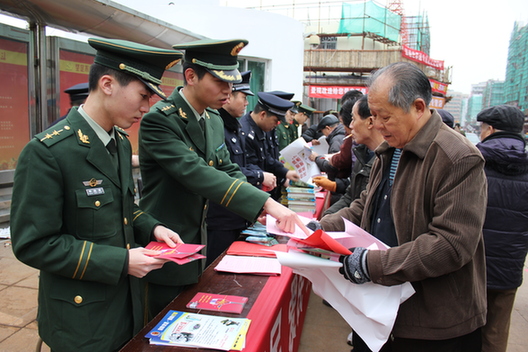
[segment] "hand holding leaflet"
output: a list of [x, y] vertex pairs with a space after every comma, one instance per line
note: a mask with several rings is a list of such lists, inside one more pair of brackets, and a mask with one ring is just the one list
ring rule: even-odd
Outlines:
[[[281, 230], [277, 225], [277, 219], [267, 213], [266, 218], [266, 229], [268, 233], [296, 238], [307, 238], [307, 234], [296, 224], [294, 233], [288, 233]], [[303, 224], [307, 224], [311, 219], [302, 216], [298, 216]]]
[[205, 258], [206, 257], [198, 253], [199, 251], [205, 247], [205, 245], [189, 244], [177, 243], [175, 247], [169, 247], [166, 243], [154, 241], [152, 241], [144, 248], [158, 251], [162, 252], [154, 257], [157, 258], [167, 259], [173, 261], [180, 265], [187, 263], [194, 260]]
[[[392, 286], [384, 286], [370, 282], [359, 285], [352, 284], [340, 274], [338, 269], [342, 267], [342, 263], [317, 257], [297, 251], [291, 251], [287, 253], [277, 252], [276, 254], [281, 264], [294, 269], [294, 273], [298, 274], [310, 280], [315, 293], [330, 303], [348, 323], [355, 332], [359, 334], [372, 351], [377, 352], [387, 340], [393, 327], [400, 304], [413, 295], [415, 291], [410, 283]], [[389, 247], [357, 226], [345, 220], [345, 233], [328, 233], [328, 235], [340, 243], [346, 248], [362, 247], [371, 250], [385, 250]]]

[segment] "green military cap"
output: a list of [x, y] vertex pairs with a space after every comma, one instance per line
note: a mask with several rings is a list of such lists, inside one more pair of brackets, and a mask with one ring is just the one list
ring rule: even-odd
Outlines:
[[311, 116], [314, 111], [316, 111], [317, 110], [313, 108], [304, 104], [300, 104], [298, 107], [298, 112], [301, 112], [306, 114], [307, 116]]
[[295, 104], [293, 106], [290, 110], [294, 113], [295, 113], [295, 114], [299, 112], [299, 108], [302, 103], [303, 102], [297, 101], [293, 101], [291, 102]]
[[224, 81], [232, 83], [239, 83], [243, 80], [238, 68], [238, 55], [241, 49], [247, 45], [248, 41], [243, 39], [223, 40], [205, 39], [191, 42], [173, 45], [173, 49], [185, 50], [184, 61], [202, 66], [210, 73], [214, 76]]
[[167, 97], [159, 87], [164, 71], [175, 65], [184, 55], [180, 52], [175, 50], [159, 48], [140, 44], [128, 41], [115, 39], [109, 39], [89, 38], [88, 43], [97, 50], [94, 62], [107, 67], [130, 74], [136, 77], [146, 85], [150, 89], [164, 99]]

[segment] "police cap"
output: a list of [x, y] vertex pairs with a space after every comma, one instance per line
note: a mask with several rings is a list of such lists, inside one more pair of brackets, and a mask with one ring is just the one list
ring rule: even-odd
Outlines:
[[158, 86], [162, 83], [161, 78], [165, 70], [175, 65], [184, 56], [181, 52], [169, 49], [164, 49], [140, 44], [128, 41], [115, 39], [109, 39], [89, 38], [88, 43], [97, 51], [94, 62], [101, 65], [130, 74], [136, 77], [146, 85], [146, 86], [165, 100], [166, 96]]
[[64, 92], [68, 94], [70, 97], [70, 101], [73, 102], [84, 100], [88, 97], [89, 91], [89, 85], [86, 81], [86, 83], [80, 83], [70, 87], [64, 90]]
[[251, 71], [246, 71], [241, 73], [242, 78], [242, 82], [233, 84], [233, 88], [232, 91], [235, 92], [240, 92], [244, 93], [248, 95], [254, 96], [254, 94], [250, 89], [250, 81]]
[[279, 90], [275, 91], [271, 91], [267, 93], [269, 93], [277, 96], [281, 98], [286, 100], [290, 100], [293, 98], [294, 94], [295, 93], [290, 93], [282, 91], [278, 91]]
[[441, 117], [443, 122], [448, 126], [451, 128], [454, 128], [454, 118], [452, 114], [446, 110], [442, 109], [438, 109], [436, 110]]
[[242, 82], [242, 76], [238, 69], [238, 54], [249, 42], [244, 39], [221, 40], [209, 39], [204, 39], [185, 43], [173, 45], [173, 49], [185, 50], [184, 61], [198, 65], [203, 67], [214, 76], [224, 81], [232, 83], [238, 83]]
[[281, 98], [273, 94], [266, 92], [257, 92], [258, 99], [258, 103], [267, 111], [272, 114], [277, 116], [283, 122], [286, 113], [293, 105], [293, 103], [287, 100]]

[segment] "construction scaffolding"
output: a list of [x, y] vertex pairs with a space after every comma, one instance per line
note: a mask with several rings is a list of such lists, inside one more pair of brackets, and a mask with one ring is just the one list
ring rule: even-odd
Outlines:
[[[389, 46], [400, 45], [405, 45], [415, 50], [430, 54], [430, 36], [428, 19], [426, 15], [414, 15], [410, 16], [404, 12], [404, 0], [391, 0], [385, 1], [387, 6], [382, 5], [383, 1], [366, 1], [362, 0], [340, 1], [293, 0], [289, 2], [282, 0], [244, 0], [243, 3], [246, 8], [275, 13], [296, 19], [304, 24], [306, 34], [316, 34], [321, 37], [358, 36], [364, 36]], [[238, 4], [241, 0], [223, 0], [224, 6]], [[322, 49], [333, 48], [323, 45]]]
[[367, 1], [358, 3], [342, 3], [342, 14], [337, 34], [363, 34], [379, 42], [390, 45], [398, 45], [400, 42], [400, 34], [401, 16], [382, 6], [378, 5], [372, 1]]
[[508, 55], [508, 61], [506, 71], [506, 79], [504, 83], [504, 101], [508, 104], [517, 106], [523, 111], [528, 110], [528, 53], [526, 49], [528, 46], [528, 25], [522, 26], [520, 22], [515, 22], [513, 30], [510, 39]]

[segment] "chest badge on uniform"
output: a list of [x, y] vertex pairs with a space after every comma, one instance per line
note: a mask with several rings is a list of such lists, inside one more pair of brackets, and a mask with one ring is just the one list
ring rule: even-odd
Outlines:
[[93, 178], [88, 181], [83, 181], [83, 185], [88, 187], [95, 187], [101, 184], [102, 184], [103, 180], [97, 180], [94, 178]]

